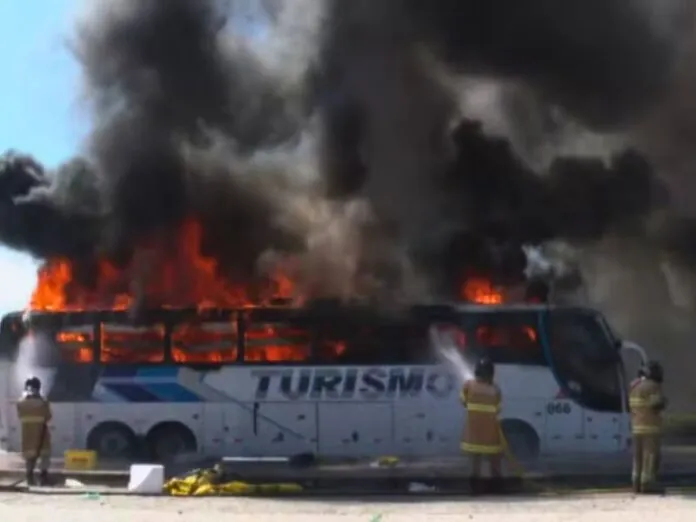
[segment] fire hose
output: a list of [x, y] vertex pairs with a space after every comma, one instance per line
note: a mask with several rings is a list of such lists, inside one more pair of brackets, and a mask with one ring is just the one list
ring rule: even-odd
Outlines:
[[175, 496], [196, 496], [274, 494], [289, 494], [302, 492], [303, 488], [299, 484], [291, 483], [252, 484], [236, 480], [226, 480], [224, 473], [218, 465], [210, 469], [195, 470], [185, 476], [172, 478], [163, 486], [163, 493]]
[[503, 451], [503, 454], [509, 465], [513, 474], [517, 477], [521, 479], [525, 479], [525, 469], [519, 461], [514, 455], [504, 434], [500, 421], [498, 419], [498, 427], [499, 435]]

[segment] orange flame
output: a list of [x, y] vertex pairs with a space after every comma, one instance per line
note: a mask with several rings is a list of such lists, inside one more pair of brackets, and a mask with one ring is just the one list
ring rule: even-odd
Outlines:
[[461, 297], [466, 301], [478, 304], [489, 305], [497, 305], [505, 303], [503, 293], [493, 287], [491, 282], [482, 278], [470, 278], [465, 281], [461, 289]]
[[[250, 285], [234, 284], [219, 274], [217, 260], [202, 254], [203, 229], [198, 221], [188, 220], [181, 226], [173, 248], [162, 240], [151, 241], [140, 248], [129, 265], [121, 268], [104, 259], [98, 262], [95, 282], [87, 287], [75, 277], [76, 266], [66, 259], [50, 259], [39, 271], [37, 285], [31, 297], [30, 309], [38, 311], [126, 310], [135, 304], [135, 295], [143, 299], [148, 306], [167, 308], [245, 308], [267, 304], [279, 299], [293, 299], [298, 303], [294, 281], [285, 273], [275, 273], [263, 287], [252, 290]], [[91, 363], [95, 361], [95, 348], [99, 346], [99, 362], [106, 364], [160, 364], [165, 363], [165, 330], [160, 324], [139, 328], [115, 324], [100, 324], [98, 336], [84, 331], [66, 330], [57, 333], [55, 339], [65, 360], [77, 363]], [[236, 361], [238, 352], [236, 321], [227, 323], [178, 324], [171, 333], [171, 360], [175, 363], [203, 364], [208, 363], [219, 364]], [[309, 340], [296, 331], [289, 331], [284, 325], [265, 324], [247, 329], [245, 338], [245, 359], [249, 361], [303, 361], [309, 356]]]
[[269, 285], [256, 299], [252, 299], [248, 287], [233, 284], [219, 275], [217, 261], [201, 254], [202, 227], [196, 220], [188, 220], [181, 227], [173, 255], [165, 257], [162, 252], [172, 252], [172, 249], [157, 249], [157, 241], [147, 245], [139, 251], [148, 263], [149, 273], [144, 276], [142, 268], [134, 261], [122, 270], [107, 260], [98, 261], [96, 283], [88, 287], [80, 284], [74, 276], [74, 265], [67, 259], [50, 259], [39, 271], [37, 284], [30, 301], [30, 309], [44, 311], [71, 311], [91, 309], [105, 309], [126, 310], [134, 304], [134, 284], [143, 279], [139, 292], [149, 304], [165, 307], [184, 307], [215, 308], [251, 306], [281, 298], [291, 299], [295, 290], [293, 281], [283, 274], [277, 274], [272, 277]]

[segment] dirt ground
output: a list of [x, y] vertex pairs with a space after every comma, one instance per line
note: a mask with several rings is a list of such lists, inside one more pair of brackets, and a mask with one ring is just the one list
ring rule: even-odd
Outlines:
[[272, 521], [293, 522], [331, 521], [352, 522], [410, 522], [421, 520], [453, 521], [472, 520], [484, 522], [504, 520], [508, 522], [613, 522], [630, 517], [642, 520], [658, 519], [662, 522], [694, 521], [695, 499], [678, 496], [636, 498], [630, 495], [600, 495], [558, 499], [514, 499], [462, 500], [424, 499], [376, 501], [340, 500], [283, 500], [218, 498], [196, 499], [117, 497], [104, 496], [0, 494], [0, 520], [11, 520], [15, 522], [53, 522], [57, 521], [84, 522], [151, 522], [155, 520], [172, 520], [178, 522], [198, 522], [212, 516], [218, 522], [268, 522]]

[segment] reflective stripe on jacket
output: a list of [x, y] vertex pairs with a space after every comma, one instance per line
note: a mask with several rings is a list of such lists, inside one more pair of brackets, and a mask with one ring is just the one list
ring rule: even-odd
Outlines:
[[664, 401], [660, 385], [654, 381], [644, 378], [631, 389], [629, 395], [629, 408], [631, 413], [632, 429], [633, 434], [638, 435], [656, 434], [660, 433], [662, 425], [662, 418], [660, 408]]
[[21, 424], [21, 449], [22, 455], [26, 458], [34, 458], [39, 455], [50, 455], [51, 449], [51, 439], [47, 424], [51, 420], [52, 416], [50, 405], [47, 401], [40, 396], [30, 395], [24, 395], [17, 403], [17, 412], [19, 420]]
[[467, 418], [461, 445], [463, 451], [476, 454], [500, 454], [503, 450], [498, 417], [500, 411], [501, 393], [497, 385], [475, 380], [469, 380], [464, 385], [460, 397], [467, 410]]

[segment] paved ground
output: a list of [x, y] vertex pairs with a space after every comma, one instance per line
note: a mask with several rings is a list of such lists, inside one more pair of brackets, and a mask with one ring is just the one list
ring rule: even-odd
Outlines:
[[151, 522], [155, 520], [172, 520], [178, 522], [198, 522], [212, 516], [218, 522], [269, 522], [273, 521], [292, 522], [332, 521], [349, 522], [411, 522], [431, 519], [440, 522], [470, 520], [488, 522], [504, 520], [508, 522], [613, 522], [633, 516], [635, 520], [658, 520], [662, 522], [693, 521], [696, 508], [695, 500], [678, 496], [637, 498], [627, 495], [601, 495], [559, 499], [547, 499], [433, 500], [428, 499], [376, 501], [332, 501], [233, 499], [228, 498], [186, 499], [164, 498], [55, 496], [16, 494], [0, 494], [0, 520], [11, 520], [15, 522], [53, 522], [57, 520], [75, 522]]

